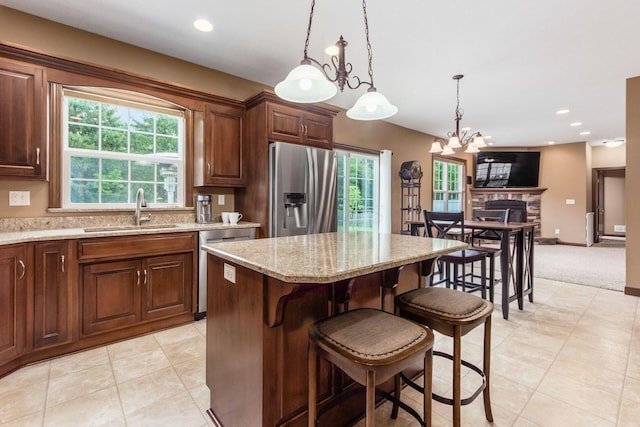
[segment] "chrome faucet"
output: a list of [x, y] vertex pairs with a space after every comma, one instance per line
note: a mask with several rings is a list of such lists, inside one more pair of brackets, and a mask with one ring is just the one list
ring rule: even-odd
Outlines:
[[145, 200], [144, 192], [143, 188], [138, 188], [136, 195], [136, 207], [134, 215], [135, 219], [135, 225], [140, 226], [142, 222], [147, 222], [151, 220], [151, 214], [143, 215], [141, 213], [141, 207], [147, 207], [146, 198]]

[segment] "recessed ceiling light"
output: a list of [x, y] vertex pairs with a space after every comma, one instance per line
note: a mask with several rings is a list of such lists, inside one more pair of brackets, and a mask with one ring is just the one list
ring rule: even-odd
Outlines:
[[579, 135], [589, 135], [592, 133], [589, 131], [584, 131], [579, 133], [581, 134]]
[[197, 19], [193, 24], [196, 29], [203, 32], [210, 32], [213, 30], [213, 26], [208, 20], [204, 19]]
[[490, 146], [493, 146], [494, 144], [494, 142], [488, 142], [486, 143]]
[[461, 128], [461, 131], [469, 131], [472, 129], [469, 127], [465, 127]]
[[339, 49], [337, 45], [331, 45], [325, 49], [325, 53], [330, 56], [337, 56], [339, 52]]
[[487, 136], [483, 136], [483, 137], [485, 140], [492, 139], [492, 136], [490, 135], [485, 135]]
[[581, 126], [582, 124], [582, 122], [574, 122], [569, 124], [571, 125], [569, 126], [576, 127]]
[[555, 143], [555, 141], [548, 141], [548, 145], [554, 145]]
[[568, 109], [561, 109], [556, 112], [556, 114], [561, 115], [569, 113], [571, 111]]
[[608, 140], [603, 142], [604, 145], [610, 148], [613, 148], [621, 146], [626, 141], [619, 139], [617, 140]]

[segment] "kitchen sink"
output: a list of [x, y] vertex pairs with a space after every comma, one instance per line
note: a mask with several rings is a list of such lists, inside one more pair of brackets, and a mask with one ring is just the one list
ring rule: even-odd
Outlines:
[[139, 226], [133, 225], [116, 226], [94, 227], [84, 228], [84, 232], [106, 232], [117, 231], [140, 230], [170, 229], [178, 227], [176, 224], [148, 224]]

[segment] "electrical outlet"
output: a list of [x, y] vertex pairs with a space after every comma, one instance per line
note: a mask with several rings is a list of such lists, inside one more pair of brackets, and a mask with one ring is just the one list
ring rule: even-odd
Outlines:
[[224, 194], [220, 194], [219, 196], [218, 194], [218, 205], [224, 205], [225, 203], [225, 196]]
[[555, 234], [558, 235], [560, 234], [560, 229], [556, 228], [555, 230]]
[[224, 263], [224, 279], [225, 279], [235, 284], [236, 282], [236, 268], [233, 266], [226, 263]]
[[30, 206], [30, 191], [9, 191], [9, 206]]

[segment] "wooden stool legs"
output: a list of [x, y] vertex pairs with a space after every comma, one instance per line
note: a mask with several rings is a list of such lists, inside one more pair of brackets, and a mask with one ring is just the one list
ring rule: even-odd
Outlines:
[[486, 419], [490, 422], [493, 422], [493, 418], [490, 400], [490, 370], [491, 336], [491, 315], [485, 320], [483, 362], [483, 369], [486, 379], [486, 386], [483, 392], [484, 406]]

